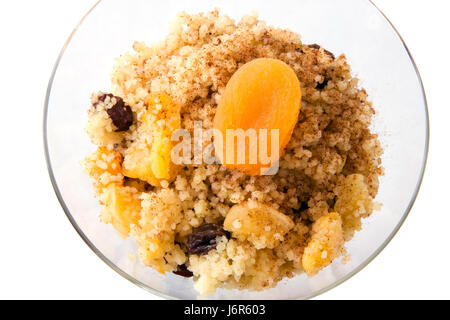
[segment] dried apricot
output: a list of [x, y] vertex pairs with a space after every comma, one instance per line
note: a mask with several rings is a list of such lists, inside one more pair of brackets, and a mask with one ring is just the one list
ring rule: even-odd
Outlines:
[[127, 238], [129, 234], [131, 226], [137, 224], [139, 219], [139, 213], [141, 210], [141, 201], [139, 198], [139, 192], [132, 188], [124, 187], [118, 184], [109, 184], [103, 191], [100, 197], [101, 202], [104, 206], [100, 217], [102, 222], [113, 225], [122, 238]]
[[[230, 79], [216, 111], [214, 122], [216, 133], [214, 144], [217, 156], [222, 164], [232, 169], [238, 169], [250, 175], [257, 175], [262, 174], [262, 169], [267, 168], [274, 164], [262, 159], [263, 155], [277, 161], [272, 157], [272, 150], [277, 151], [279, 157], [290, 139], [298, 118], [299, 111], [301, 106], [301, 90], [300, 83], [293, 69], [280, 60], [267, 58], [260, 58], [251, 61], [241, 67]], [[244, 140], [239, 141], [243, 136], [232, 135], [231, 129], [244, 135]], [[278, 141], [277, 141], [270, 135], [272, 131], [278, 133]], [[260, 131], [264, 128], [268, 131]], [[223, 139], [218, 139], [219, 135]]]

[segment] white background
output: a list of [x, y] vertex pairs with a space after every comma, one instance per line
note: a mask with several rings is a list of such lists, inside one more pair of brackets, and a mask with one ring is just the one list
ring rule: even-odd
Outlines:
[[[130, 283], [106, 266], [81, 240], [65, 216], [53, 192], [45, 164], [42, 139], [42, 118], [45, 92], [53, 65], [63, 44], [75, 25], [93, 4], [95, 0], [0, 1], [0, 149], [1, 180], [0, 189], [0, 298], [53, 299], [158, 299], [156, 297]], [[374, 0], [397, 28], [409, 47], [421, 73], [427, 94], [431, 121], [431, 143], [427, 169], [421, 190], [409, 217], [395, 238], [379, 256], [357, 275], [338, 287], [322, 295], [318, 299], [448, 299], [450, 282], [450, 176], [448, 169], [450, 162], [449, 144], [450, 118], [449, 88], [450, 78], [448, 33], [450, 29], [449, 2], [445, 0], [422, 1], [418, 0]]]

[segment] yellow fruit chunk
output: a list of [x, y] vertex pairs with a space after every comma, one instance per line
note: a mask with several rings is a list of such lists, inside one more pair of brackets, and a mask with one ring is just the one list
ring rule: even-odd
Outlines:
[[138, 145], [135, 145], [126, 150], [124, 159], [123, 168], [123, 174], [128, 177], [138, 179], [145, 181], [154, 186], [159, 186], [159, 180], [155, 176], [152, 170], [151, 148], [146, 145], [142, 146]]
[[374, 205], [366, 184], [364, 181], [364, 176], [360, 174], [353, 174], [346, 177], [344, 182], [338, 194], [334, 209], [336, 211], [341, 215], [343, 222], [344, 233], [346, 241], [350, 240], [353, 236], [355, 231], [361, 230], [361, 219], [369, 216], [372, 212], [374, 208]]
[[[283, 62], [277, 59], [259, 58], [251, 61], [240, 68], [231, 78], [228, 83], [217, 108], [214, 120], [214, 128], [220, 131], [224, 142], [215, 139], [216, 156], [221, 160], [222, 164], [232, 169], [236, 168], [250, 175], [261, 175], [261, 168], [268, 168], [272, 163], [268, 165], [263, 163], [259, 155], [260, 145], [267, 147], [267, 157], [272, 154], [272, 140], [270, 134], [272, 129], [278, 130], [278, 151], [280, 157], [291, 136], [297, 122], [301, 104], [301, 92], [300, 83], [293, 69]], [[228, 129], [236, 130], [241, 129], [245, 131], [252, 129], [256, 130], [257, 142], [252, 144], [247, 138], [244, 147], [238, 147], [238, 142], [232, 137], [233, 141], [227, 141], [226, 134]], [[228, 159], [226, 150], [227, 143], [234, 147], [234, 158]], [[251, 154], [258, 154], [257, 161], [252, 160]], [[264, 140], [264, 135], [260, 133], [259, 129], [267, 129]], [[245, 159], [245, 163], [239, 163], [239, 157]]]
[[163, 134], [159, 134], [154, 137], [152, 145], [150, 154], [151, 162], [151, 169], [156, 179], [162, 180], [160, 179], [171, 180], [174, 176], [174, 169], [176, 168], [173, 164], [171, 160], [171, 152], [172, 146], [168, 137], [164, 137]]
[[302, 265], [306, 273], [310, 276], [314, 275], [327, 266], [336, 258], [342, 255], [344, 251], [343, 244], [344, 246], [344, 241], [341, 218], [339, 214], [335, 212], [332, 212], [318, 219], [312, 226], [311, 239], [304, 251], [302, 258]]
[[117, 151], [113, 150], [109, 150], [105, 147], [99, 147], [95, 152], [87, 157], [84, 162], [84, 166], [88, 174], [93, 180], [97, 182], [96, 187], [100, 189], [110, 184], [110, 183], [121, 182], [123, 177], [121, 173], [122, 169], [122, 155]]
[[224, 229], [231, 232], [234, 237], [242, 241], [246, 240], [252, 243], [258, 249], [269, 248], [273, 248], [282, 241], [285, 234], [294, 227], [294, 223], [290, 217], [268, 206], [251, 201], [246, 203], [234, 205], [230, 210], [227, 215], [224, 222]]
[[139, 198], [139, 193], [133, 188], [124, 187], [118, 184], [110, 184], [105, 188], [100, 196], [100, 202], [105, 205], [102, 210], [100, 218], [104, 223], [112, 225], [123, 238], [127, 237], [130, 231], [131, 226], [137, 224], [139, 218], [139, 214], [141, 210], [141, 201]]
[[125, 151], [123, 170], [124, 175], [131, 178], [136, 178], [147, 182], [154, 186], [160, 186], [160, 180], [172, 181], [176, 176], [180, 167], [173, 163], [171, 157], [171, 151], [174, 145], [171, 139], [172, 134], [175, 130], [179, 129], [181, 124], [179, 107], [172, 101], [170, 97], [164, 94], [150, 95], [146, 100], [147, 111], [141, 116], [141, 124], [139, 131], [140, 140], [130, 148]]

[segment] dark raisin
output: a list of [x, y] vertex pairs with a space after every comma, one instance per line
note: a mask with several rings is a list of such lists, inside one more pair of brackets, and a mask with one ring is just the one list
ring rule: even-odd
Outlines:
[[322, 81], [324, 82], [318, 83], [317, 83], [315, 88], [319, 90], [323, 90], [327, 85], [329, 81], [329, 80], [326, 76], [324, 80]]
[[337, 198], [336, 196], [331, 200], [329, 202], [329, 206], [330, 208], [334, 208]]
[[129, 129], [133, 122], [133, 115], [132, 111], [130, 107], [124, 103], [123, 99], [119, 97], [114, 97], [116, 102], [113, 106], [106, 110], [107, 113], [113, 122], [113, 124], [117, 127], [116, 132], [125, 131]]
[[193, 276], [193, 273], [189, 270], [188, 269], [185, 264], [181, 264], [183, 265], [178, 265], [177, 268], [173, 273], [180, 276], [188, 278]]
[[216, 241], [216, 237], [221, 236], [225, 236], [229, 239], [230, 234], [222, 228], [222, 226], [215, 224], [206, 224], [194, 229], [193, 233], [188, 236], [187, 247], [187, 252], [190, 254], [194, 254], [203, 255], [207, 254], [210, 250], [215, 249], [217, 245]]
[[311, 45], [307, 45], [307, 47], [315, 49], [320, 49], [321, 48], [320, 45], [316, 44], [309, 44]]
[[310, 208], [309, 207], [309, 206], [307, 201], [302, 201], [301, 200], [299, 209], [295, 209], [292, 211], [296, 214], [298, 214]]
[[212, 95], [217, 91], [213, 90], [212, 86], [209, 86], [208, 91], [208, 96], [211, 97], [212, 97]]
[[299, 210], [303, 211], [309, 209], [309, 206], [307, 201], [303, 201], [302, 200], [301, 205]]
[[307, 227], [311, 227], [313, 223], [314, 222], [310, 220], [309, 217], [304, 217], [302, 220], [302, 221]]

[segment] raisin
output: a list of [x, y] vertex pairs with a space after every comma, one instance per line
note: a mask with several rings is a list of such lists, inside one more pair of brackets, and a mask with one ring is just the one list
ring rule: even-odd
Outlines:
[[173, 273], [180, 276], [188, 278], [193, 276], [193, 273], [189, 270], [188, 269], [185, 264], [181, 264], [183, 265], [178, 265], [177, 268]]
[[324, 80], [324, 81], [320, 83], [317, 83], [316, 87], [314, 88], [321, 90], [323, 90], [327, 85], [329, 80], [326, 76]]
[[337, 198], [336, 196], [331, 200], [329, 202], [329, 206], [330, 208], [334, 208]]
[[114, 125], [117, 127], [116, 132], [125, 131], [129, 129], [133, 122], [133, 114], [130, 106], [125, 104], [122, 98], [114, 96], [116, 102], [113, 106], [106, 110], [107, 113], [111, 119]]
[[306, 210], [309, 209], [309, 206], [307, 201], [302, 201], [301, 200], [299, 209], [295, 209], [292, 211], [296, 214], [302, 213], [301, 212]]
[[215, 224], [206, 224], [194, 229], [193, 233], [188, 236], [187, 247], [187, 252], [190, 254], [194, 254], [203, 255], [207, 254], [210, 250], [215, 249], [217, 245], [216, 241], [216, 237], [221, 236], [225, 236], [229, 239], [230, 234], [222, 228], [222, 226]]
[[302, 200], [301, 205], [299, 210], [303, 211], [309, 209], [309, 206], [307, 201], [303, 201]]
[[320, 45], [316, 44], [309, 44], [311, 45], [307, 45], [307, 47], [315, 49], [320, 49]]

